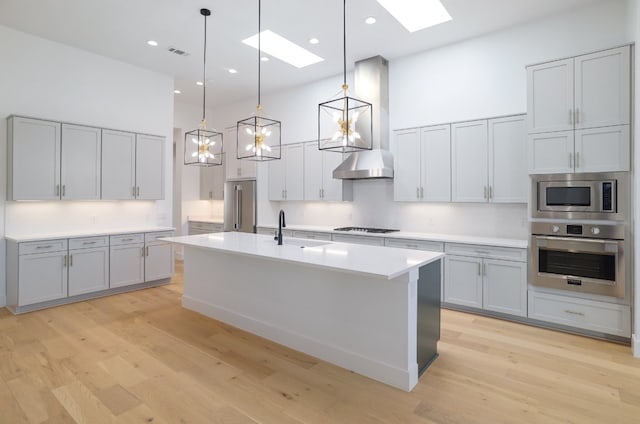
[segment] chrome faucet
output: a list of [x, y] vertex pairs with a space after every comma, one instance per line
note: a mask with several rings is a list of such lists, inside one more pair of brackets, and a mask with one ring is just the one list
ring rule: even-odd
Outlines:
[[281, 209], [279, 213], [279, 224], [278, 231], [275, 237], [273, 238], [278, 241], [277, 242], [278, 245], [283, 245], [282, 228], [286, 227], [285, 220], [285, 215], [284, 210]]

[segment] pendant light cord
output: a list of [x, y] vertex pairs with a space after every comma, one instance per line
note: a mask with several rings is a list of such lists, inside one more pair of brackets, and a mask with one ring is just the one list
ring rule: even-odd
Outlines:
[[[344, 0], [343, 3], [343, 83], [345, 87], [347, 83], [346, 78], [346, 0]], [[345, 90], [346, 92], [346, 87]]]
[[207, 15], [203, 15], [204, 17], [204, 42], [203, 65], [203, 107], [202, 122], [203, 130], [206, 122], [205, 116], [206, 92], [206, 57], [207, 35]]
[[260, 108], [261, 102], [261, 45], [261, 0], [258, 0], [259, 5], [258, 12], [258, 108]]

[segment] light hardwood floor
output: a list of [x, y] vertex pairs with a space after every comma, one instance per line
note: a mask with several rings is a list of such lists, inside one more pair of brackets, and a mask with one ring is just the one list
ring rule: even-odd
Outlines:
[[182, 286], [181, 262], [177, 264], [177, 274], [171, 285], [64, 306], [18, 316], [11, 315], [6, 309], [0, 310], [0, 424], [39, 423], [401, 423], [640, 423], [640, 360], [632, 358], [629, 347], [462, 313], [443, 310], [440, 356], [409, 394], [183, 309], [180, 305]]

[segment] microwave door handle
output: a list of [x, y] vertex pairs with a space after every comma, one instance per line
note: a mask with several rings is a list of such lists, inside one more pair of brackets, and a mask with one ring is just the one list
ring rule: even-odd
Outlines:
[[[536, 236], [536, 240], [538, 243], [539, 247], [544, 247], [551, 250], [555, 242], [568, 242], [573, 244], [578, 243], [589, 245], [598, 246], [598, 249], [581, 248], [576, 250], [583, 252], [593, 252], [600, 253], [604, 252], [617, 253], [619, 250], [618, 245], [623, 241], [619, 240], [614, 241], [603, 239], [579, 239], [567, 237], [558, 237]], [[562, 250], [569, 250], [569, 246], [565, 246]], [[542, 244], [538, 242], [542, 240]], [[607, 249], [608, 245], [610, 249]]]

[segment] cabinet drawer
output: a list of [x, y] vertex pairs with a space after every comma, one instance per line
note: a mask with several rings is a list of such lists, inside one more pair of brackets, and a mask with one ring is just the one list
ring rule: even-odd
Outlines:
[[163, 241], [158, 241], [157, 239], [165, 237], [169, 237], [173, 236], [173, 231], [162, 231], [164, 232], [145, 233], [144, 238], [145, 243], [161, 242]]
[[529, 290], [528, 295], [528, 317], [534, 319], [575, 327], [607, 334], [630, 337], [631, 318], [629, 306], [569, 297], [547, 293], [536, 292]]
[[431, 251], [442, 252], [444, 251], [444, 243], [440, 242], [425, 241], [419, 240], [387, 238], [385, 241], [385, 246], [390, 247], [410, 249]]
[[144, 242], [144, 234], [140, 233], [134, 234], [128, 234], [114, 235], [110, 236], [110, 244], [111, 246], [131, 244], [136, 244]]
[[69, 249], [79, 249], [101, 247], [108, 246], [109, 243], [108, 236], [101, 236], [99, 237], [90, 237], [69, 239]]
[[297, 238], [312, 239], [320, 240], [331, 241], [331, 234], [329, 233], [316, 232], [298, 231], [293, 231], [293, 237]]
[[51, 252], [62, 251], [67, 250], [67, 239], [60, 239], [58, 240], [52, 240], [32, 242], [19, 243], [19, 255], [26, 255], [31, 254]]
[[497, 259], [502, 259], [518, 261], [526, 261], [527, 252], [526, 249], [508, 248], [491, 246], [450, 243], [445, 243], [445, 252], [449, 254]]
[[189, 234], [201, 234], [208, 233], [223, 232], [223, 224], [216, 223], [194, 222], [190, 221], [188, 224]]
[[384, 246], [384, 238], [380, 237], [355, 236], [351, 235], [333, 234], [333, 241], [340, 242], [356, 244], [361, 244], [379, 246]]

